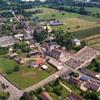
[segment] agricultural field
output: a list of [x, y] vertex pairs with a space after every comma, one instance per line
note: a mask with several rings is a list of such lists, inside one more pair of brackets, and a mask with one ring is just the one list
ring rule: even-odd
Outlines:
[[[90, 16], [83, 16], [79, 14], [67, 12], [61, 12], [61, 11], [50, 8], [44, 7], [40, 7], [36, 8], [24, 10], [27, 12], [30, 11], [38, 10], [36, 9], [44, 11], [42, 12], [44, 13], [37, 14], [33, 14], [33, 17], [38, 17], [40, 19], [51, 19], [55, 18], [63, 22], [64, 24], [64, 25], [56, 27], [51, 27], [54, 29], [58, 29], [60, 28], [66, 31], [72, 32], [77, 31], [83, 30], [91, 28], [98, 26], [100, 26], [100, 23], [99, 18], [95, 18]], [[79, 28], [76, 27], [79, 26]]]
[[[20, 65], [15, 62], [12, 60], [11, 59], [0, 56], [0, 66], [1, 70], [0, 68], [1, 72], [2, 72], [6, 73], [6, 77], [14, 84], [20, 88], [22, 89], [27, 88], [27, 87], [36, 83], [46, 78], [50, 75], [54, 73], [55, 71], [56, 73], [56, 69], [50, 65], [46, 64], [48, 67], [48, 69], [46, 71], [38, 67], [39, 68], [33, 68], [33, 69], [28, 67], [27, 65]], [[20, 70], [16, 72], [13, 71], [13, 69], [17, 66], [21, 67], [20, 68]]]
[[89, 36], [84, 38], [83, 40], [85, 40], [87, 44], [88, 45], [92, 47], [96, 48], [100, 50], [100, 34], [96, 34], [96, 35]]

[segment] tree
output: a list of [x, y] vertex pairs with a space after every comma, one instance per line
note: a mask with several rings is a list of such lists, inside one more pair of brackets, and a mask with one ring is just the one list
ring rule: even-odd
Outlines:
[[87, 91], [86, 94], [85, 92], [83, 97], [87, 100], [99, 100], [97, 93]]
[[0, 55], [3, 55], [8, 53], [8, 52], [7, 48], [1, 47], [0, 48]]
[[14, 66], [16, 67], [12, 70], [15, 72], [17, 72], [21, 69], [20, 68], [19, 66]]
[[100, 72], [100, 63], [96, 63], [96, 71], [99, 72]]
[[41, 42], [45, 40], [47, 37], [47, 33], [45, 32], [42, 32], [34, 34], [35, 38], [37, 42]]
[[21, 100], [33, 100], [31, 96], [30, 96], [28, 92], [26, 92], [24, 93], [22, 98], [24, 98]]

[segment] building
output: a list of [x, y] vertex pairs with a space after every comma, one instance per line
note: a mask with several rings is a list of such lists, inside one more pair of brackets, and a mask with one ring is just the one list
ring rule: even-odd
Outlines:
[[79, 79], [72, 77], [69, 78], [69, 82], [71, 82], [71, 83], [76, 85], [79, 86], [81, 85], [81, 83]]
[[63, 62], [66, 60], [65, 53], [62, 51], [57, 49], [53, 49], [51, 52], [51, 56], [57, 59], [58, 59]]
[[52, 20], [48, 23], [52, 26], [59, 26], [64, 24], [60, 21], [58, 20]]
[[100, 90], [100, 85], [96, 83], [89, 81], [87, 81], [84, 85], [85, 90], [87, 90], [90, 89], [88, 90], [99, 92]]
[[3, 36], [5, 37], [0, 37], [0, 46], [3, 47], [8, 47], [14, 45], [16, 42], [15, 38], [11, 36]]
[[30, 57], [40, 54], [40, 52], [36, 50], [34, 51], [30, 51], [28, 54], [29, 58]]
[[78, 39], [73, 39], [72, 41], [75, 46], [80, 46], [81, 45], [81, 41]]
[[40, 67], [44, 70], [48, 69], [48, 66], [44, 65], [43, 65]]
[[90, 78], [88, 76], [84, 75], [82, 75], [79, 79], [82, 81], [88, 81]]
[[52, 65], [58, 70], [59, 70], [63, 68], [62, 65], [63, 67], [62, 63], [56, 60], [52, 59], [51, 59], [47, 62]]
[[83, 100], [82, 97], [79, 96], [72, 92], [71, 92], [67, 98], [66, 100]]

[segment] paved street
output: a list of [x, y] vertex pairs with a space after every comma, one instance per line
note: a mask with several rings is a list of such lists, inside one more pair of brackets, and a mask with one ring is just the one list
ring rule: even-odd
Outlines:
[[13, 85], [0, 74], [0, 81], [7, 86], [8, 86], [7, 90], [8, 90], [10, 94], [10, 98], [9, 96], [8, 100], [19, 100], [19, 99], [23, 94], [23, 92], [19, 89], [17, 88]]

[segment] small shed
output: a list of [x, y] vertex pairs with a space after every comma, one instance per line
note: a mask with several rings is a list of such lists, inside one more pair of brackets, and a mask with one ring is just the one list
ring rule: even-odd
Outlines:
[[45, 70], [49, 67], [45, 65], [42, 65], [41, 68]]

